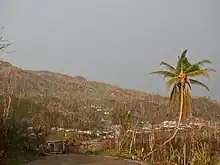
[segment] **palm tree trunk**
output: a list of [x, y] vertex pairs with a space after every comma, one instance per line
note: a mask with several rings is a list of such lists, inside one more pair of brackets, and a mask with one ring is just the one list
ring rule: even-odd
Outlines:
[[179, 117], [177, 125], [176, 129], [177, 127], [178, 129], [176, 130], [178, 130], [182, 119], [183, 113], [184, 98], [184, 87], [182, 83], [181, 85], [181, 87], [180, 96], [181, 94], [180, 99], [180, 108]]
[[184, 86], [185, 85], [181, 84], [180, 99], [180, 105], [179, 103], [180, 109], [178, 122], [176, 128], [176, 129], [171, 137], [163, 143], [163, 144], [156, 148], [152, 151], [150, 152], [146, 155], [145, 154], [145, 158], [149, 156], [162, 147], [168, 143], [173, 139], [174, 139], [179, 130], [180, 124], [182, 119], [183, 111], [184, 95]]

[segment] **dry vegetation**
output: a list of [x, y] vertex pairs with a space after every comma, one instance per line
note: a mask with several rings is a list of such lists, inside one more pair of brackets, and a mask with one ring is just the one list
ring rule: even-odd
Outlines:
[[[175, 120], [180, 109], [179, 120], [187, 115], [182, 115], [191, 112], [191, 98], [188, 92], [187, 83], [191, 89], [190, 84], [195, 84], [204, 87], [209, 90], [207, 86], [196, 80], [190, 78], [200, 75], [209, 77], [208, 71], [216, 71], [209, 68], [203, 69], [204, 64], [211, 63], [209, 60], [204, 60], [192, 65], [185, 56], [187, 50], [185, 50], [179, 59], [176, 68], [165, 62], [160, 63], [166, 66], [166, 70], [151, 72], [157, 74], [161, 74], [165, 77], [171, 77], [169, 85], [174, 85], [173, 91], [177, 92], [175, 96], [178, 100], [178, 91], [185, 100], [180, 99], [180, 108], [177, 106], [172, 107], [168, 103], [168, 98], [157, 95], [148, 94], [143, 92], [121, 88], [113, 85], [88, 80], [81, 76], [73, 77], [46, 71], [29, 71], [18, 68], [7, 62], [2, 61], [0, 64], [0, 122], [0, 164], [18, 164], [22, 160], [26, 161], [32, 156], [40, 153], [35, 150], [41, 144], [45, 142], [46, 137], [51, 134], [51, 127], [57, 127], [74, 128], [84, 130], [98, 130], [105, 129], [113, 125], [120, 126], [115, 131], [112, 138], [94, 140], [94, 137], [80, 135], [77, 131], [71, 135], [72, 140], [68, 141], [69, 145], [72, 149], [94, 154], [104, 154], [111, 155], [150, 162], [160, 165], [220, 165], [219, 151], [220, 143], [220, 129], [219, 125], [196, 128], [185, 129], [173, 134], [173, 130], [156, 129], [155, 124], [159, 123], [165, 120]], [[193, 115], [194, 116], [212, 123], [219, 120], [220, 116], [220, 108], [219, 104], [204, 97], [193, 99], [192, 103]], [[6, 49], [13, 43], [0, 37], [0, 50], [7, 53]], [[152, 128], [150, 132], [144, 132], [142, 122], [147, 120], [152, 124]], [[76, 144], [78, 140], [82, 140], [85, 147], [81, 148], [81, 143]], [[104, 118], [112, 123], [107, 124], [101, 120]], [[105, 116], [102, 112], [109, 112], [109, 115]], [[28, 127], [34, 127], [30, 133]], [[163, 142], [170, 138], [167, 144]], [[176, 135], [171, 138], [171, 134]], [[162, 147], [158, 148], [163, 143]]]
[[[160, 122], [164, 120], [174, 119], [178, 113], [178, 108], [173, 112], [168, 109], [167, 98], [158, 95], [154, 95], [138, 91], [127, 89], [123, 89], [119, 87], [99, 82], [89, 81], [82, 77], [70, 77], [57, 73], [53, 73], [46, 71], [27, 71], [16, 67], [6, 62], [2, 62], [0, 72], [3, 76], [2, 79], [4, 79], [4, 73], [11, 71], [10, 75], [13, 86], [13, 91], [16, 97], [23, 98], [27, 98], [36, 102], [37, 103], [42, 105], [50, 111], [55, 111], [63, 113], [65, 116], [69, 112], [81, 111], [85, 107], [91, 109], [101, 108], [107, 111], [111, 111], [114, 109], [118, 109], [125, 108], [135, 112], [136, 111], [141, 111], [145, 118], [151, 122]], [[193, 100], [193, 106], [194, 112], [193, 116], [200, 117], [210, 120], [219, 120], [219, 105], [216, 103], [206, 98], [202, 97]], [[2, 82], [0, 87], [2, 90], [4, 85]]]
[[129, 158], [140, 160], [144, 160], [148, 162], [153, 162], [153, 164], [164, 165], [179, 165], [183, 164], [196, 165], [216, 165], [220, 163], [220, 157], [219, 149], [220, 145], [219, 136], [219, 130], [216, 128], [205, 128], [201, 129], [192, 129], [180, 131], [174, 139], [159, 150], [154, 152], [151, 156], [147, 156], [149, 152], [159, 145], [161, 144], [173, 134], [173, 131], [170, 130], [168, 131], [161, 130], [153, 131], [150, 133], [141, 133], [137, 135], [136, 134], [135, 143], [132, 148], [132, 152], [129, 153], [130, 147], [130, 142], [132, 138], [132, 135], [126, 135], [126, 139], [121, 150], [115, 150], [117, 147], [113, 145], [111, 146], [108, 154], [117, 155], [117, 156], [122, 155]]
[[[150, 133], [144, 133], [136, 134], [134, 130], [140, 127], [140, 121], [147, 120], [154, 124], [159, 123], [165, 120], [175, 119], [178, 114], [178, 109], [171, 111], [168, 109], [167, 98], [157, 95], [153, 95], [133, 90], [119, 88], [119, 87], [99, 82], [89, 81], [82, 77], [70, 77], [57, 73], [53, 73], [45, 71], [28, 71], [20, 69], [6, 62], [1, 62], [0, 69], [2, 83], [0, 87], [2, 92], [2, 100], [9, 95], [11, 99], [9, 111], [12, 112], [10, 118], [10, 122], [2, 125], [2, 137], [6, 137], [5, 134], [10, 128], [11, 135], [21, 137], [17, 130], [22, 130], [22, 136], [25, 131], [24, 126], [33, 125], [36, 129], [35, 133], [44, 132], [45, 136], [50, 128], [55, 126], [57, 127], [78, 128], [86, 130], [95, 130], [103, 128], [103, 124], [101, 121], [102, 116], [96, 110], [101, 109], [112, 113], [109, 119], [115, 124], [121, 124], [120, 134], [105, 144], [105, 151], [100, 152], [103, 154], [122, 156], [142, 160], [157, 162], [161, 164], [183, 164], [184, 160], [190, 164], [215, 164], [218, 160], [218, 149], [212, 147], [219, 145], [219, 135], [218, 126], [214, 129], [201, 130], [195, 129], [180, 132], [175, 139], [149, 157], [145, 155], [168, 138], [172, 133], [163, 130], [153, 131]], [[208, 120], [219, 120], [219, 112], [220, 108], [218, 104], [206, 98], [202, 97], [193, 99], [194, 116]], [[5, 139], [9, 142], [2, 141], [1, 149], [7, 157], [11, 152], [7, 145], [13, 145], [18, 144], [9, 136]], [[28, 136], [27, 139], [22, 142], [19, 150], [26, 150], [28, 144], [30, 151], [40, 143], [38, 138], [34, 143], [30, 142]], [[5, 107], [4, 101], [2, 101], [1, 109]], [[16, 129], [11, 129], [12, 124], [16, 125]], [[126, 130], [133, 130], [127, 134]], [[40, 129], [36, 126], [42, 126]]]
[[[18, 163], [17, 158], [24, 160], [23, 156], [36, 154], [36, 149], [40, 144], [44, 142], [47, 135], [51, 134], [50, 128], [57, 127], [74, 128], [84, 130], [99, 130], [110, 126], [102, 122], [103, 116], [103, 112], [109, 112], [110, 114], [106, 119], [110, 121], [114, 125], [119, 125], [118, 130], [115, 130], [113, 138], [93, 142], [94, 147], [103, 148], [98, 150], [89, 150], [88, 141], [94, 137], [81, 137], [76, 133], [71, 135], [73, 139], [75, 138], [83, 140], [87, 147], [83, 152], [103, 154], [126, 157], [132, 159], [142, 160], [162, 165], [182, 164], [187, 165], [216, 165], [220, 164], [219, 157], [220, 138], [219, 126], [187, 129], [179, 131], [177, 135], [162, 147], [158, 149], [150, 155], [148, 154], [168, 139], [171, 135], [173, 130], [155, 129], [154, 125], [165, 120], [176, 119], [179, 108], [175, 107], [171, 108], [168, 104], [168, 98], [157, 95], [153, 95], [138, 91], [125, 89], [108, 84], [88, 80], [80, 76], [74, 77], [63, 75], [59, 73], [53, 73], [46, 71], [29, 71], [18, 68], [7, 62], [2, 61], [0, 64], [0, 73], [1, 77], [0, 92], [0, 164], [13, 164]], [[203, 97], [193, 99], [193, 116], [213, 122], [219, 120], [220, 116], [219, 112], [220, 108], [219, 104]], [[147, 120], [152, 124], [152, 128], [150, 132], [144, 132], [142, 122]], [[0, 44], [0, 50], [6, 52], [5, 48], [12, 44]], [[33, 127], [33, 137], [28, 130], [29, 125]], [[73, 140], [70, 144], [73, 145], [77, 142]]]

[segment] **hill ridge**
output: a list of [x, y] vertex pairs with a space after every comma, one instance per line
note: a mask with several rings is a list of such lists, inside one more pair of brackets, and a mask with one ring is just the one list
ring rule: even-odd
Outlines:
[[[0, 74], [11, 71], [12, 73], [10, 76], [13, 86], [13, 93], [18, 97], [31, 99], [44, 105], [50, 110], [56, 109], [65, 112], [70, 111], [75, 111], [77, 107], [83, 109], [83, 107], [91, 107], [91, 105], [95, 105], [109, 111], [116, 109], [126, 108], [136, 111], [144, 111], [146, 118], [153, 121], [158, 120], [165, 120], [174, 117], [179, 112], [176, 109], [176, 113], [170, 112], [168, 110], [166, 102], [168, 97], [165, 97], [158, 94], [152, 94], [134, 89], [130, 89], [122, 88], [117, 85], [113, 85], [98, 81], [91, 81], [82, 76], [78, 76], [72, 77], [68, 75], [46, 71], [40, 71], [24, 70], [4, 61], [0, 65]], [[195, 108], [194, 116], [205, 118], [210, 120], [220, 118], [220, 109], [218, 104], [203, 97], [194, 98], [194, 110]], [[2, 78], [6, 83], [8, 79], [8, 75], [4, 75]], [[4, 83], [1, 83], [0, 89], [4, 89]]]

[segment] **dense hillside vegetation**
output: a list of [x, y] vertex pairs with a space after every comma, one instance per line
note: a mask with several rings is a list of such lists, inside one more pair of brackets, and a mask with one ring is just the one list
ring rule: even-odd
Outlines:
[[[116, 109], [130, 109], [135, 115], [139, 115], [151, 122], [160, 122], [169, 119], [175, 119], [177, 112], [175, 108], [171, 110], [168, 106], [167, 102], [167, 98], [160, 96], [129, 89], [123, 89], [117, 86], [94, 81], [90, 81], [80, 76], [74, 77], [63, 75], [59, 73], [54, 73], [47, 71], [33, 71], [20, 69], [7, 62], [1, 62], [0, 71], [2, 78], [1, 90], [3, 95], [5, 84], [9, 90], [6, 91], [13, 93], [16, 97], [31, 100], [36, 103], [47, 109], [47, 113], [53, 112], [67, 116], [69, 114], [78, 113], [85, 113], [101, 109], [105, 111], [112, 111]], [[203, 97], [193, 100], [194, 117], [199, 117], [211, 120], [216, 120], [220, 118], [220, 108], [218, 104]], [[81, 114], [82, 117], [86, 115]]]

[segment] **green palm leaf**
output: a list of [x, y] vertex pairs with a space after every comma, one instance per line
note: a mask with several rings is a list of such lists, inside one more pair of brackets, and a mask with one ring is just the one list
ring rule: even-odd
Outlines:
[[210, 91], [208, 87], [209, 86], [207, 86], [201, 82], [197, 80], [193, 79], [189, 79], [190, 83], [196, 85], [206, 88], [209, 92]]
[[161, 62], [160, 64], [161, 66], [165, 66], [166, 68], [167, 69], [171, 72], [176, 73], [176, 69], [171, 65], [165, 62]]
[[173, 73], [168, 71], [156, 71], [149, 73], [152, 74], [157, 74], [165, 76], [164, 77], [164, 78], [169, 77], [176, 77], [176, 74]]
[[194, 64], [187, 68], [185, 72], [187, 72], [185, 73], [191, 72], [195, 70], [197, 70], [202, 66], [204, 66], [204, 64], [209, 64], [213, 63], [209, 60], [204, 60], [200, 61]]
[[197, 76], [201, 76], [201, 75], [206, 77], [209, 78], [210, 77], [209, 72], [216, 72], [216, 70], [208, 68], [207, 69], [203, 69], [199, 70], [201, 69], [197, 70], [187, 73], [188, 76], [193, 77]]
[[166, 82], [166, 87], [168, 91], [169, 91], [169, 90], [171, 87], [172, 86], [177, 83], [178, 83], [178, 77], [174, 77], [172, 78]]
[[176, 71], [179, 73], [184, 71], [184, 68], [186, 68], [190, 66], [191, 65], [186, 57], [187, 50], [184, 50], [181, 55], [182, 56], [178, 57], [177, 68], [176, 66]]

